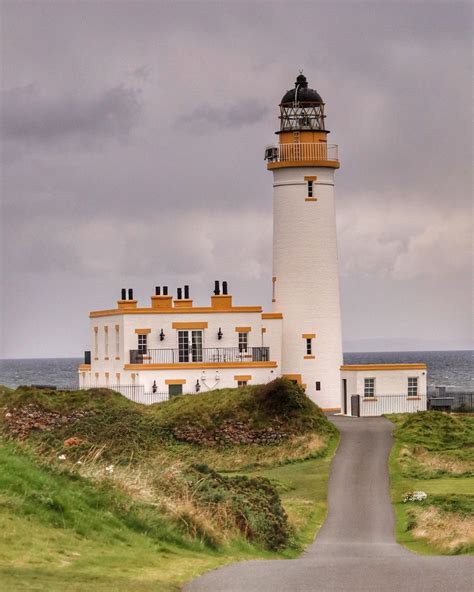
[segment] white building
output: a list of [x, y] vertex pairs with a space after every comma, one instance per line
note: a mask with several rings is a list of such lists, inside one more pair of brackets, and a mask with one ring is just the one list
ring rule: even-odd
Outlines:
[[[133, 389], [145, 403], [149, 393], [162, 393], [172, 395], [267, 382], [279, 376], [284, 376], [302, 385], [309, 397], [324, 409], [351, 413], [348, 398], [354, 394], [364, 395], [358, 368], [343, 366], [334, 188], [336, 170], [340, 167], [337, 144], [327, 144], [324, 104], [319, 94], [308, 86], [305, 76], [300, 73], [293, 89], [285, 93], [280, 105], [278, 143], [267, 147], [265, 153], [267, 168], [273, 174], [274, 216], [272, 297], [273, 311], [265, 313], [260, 306], [246, 307], [234, 306], [225, 284], [216, 283], [210, 306], [194, 306], [187, 285], [173, 298], [166, 288], [156, 288], [150, 307], [139, 307], [131, 291], [122, 290], [122, 296], [115, 309], [91, 312], [91, 349], [79, 369], [80, 387], [113, 386], [128, 396], [126, 388]], [[366, 378], [375, 380], [380, 393], [386, 389], [392, 394], [408, 395], [410, 380], [420, 368], [396, 367], [392, 365], [390, 370], [373, 369]], [[423, 379], [418, 373], [417, 392], [426, 391], [426, 367]]]

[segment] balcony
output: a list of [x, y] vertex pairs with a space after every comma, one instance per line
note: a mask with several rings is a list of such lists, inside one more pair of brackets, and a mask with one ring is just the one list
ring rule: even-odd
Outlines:
[[212, 363], [240, 363], [243, 365], [250, 362], [270, 362], [270, 351], [269, 347], [248, 347], [245, 351], [237, 347], [231, 348], [190, 348], [180, 349], [149, 349], [146, 351], [130, 350], [130, 364], [170, 364], [191, 363], [198, 364], [203, 363], [207, 364]]
[[334, 144], [321, 143], [293, 143], [273, 145], [267, 146], [265, 150], [265, 159], [268, 164], [268, 168], [276, 168], [279, 166], [284, 166], [284, 163], [302, 162], [313, 163], [319, 163], [324, 162], [332, 168], [339, 168], [338, 151], [338, 146]]

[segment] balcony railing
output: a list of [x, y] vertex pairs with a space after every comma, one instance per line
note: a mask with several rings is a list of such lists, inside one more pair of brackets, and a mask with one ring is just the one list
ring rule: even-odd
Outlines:
[[338, 161], [338, 146], [334, 144], [328, 144], [322, 143], [292, 143], [267, 146], [265, 150], [265, 160], [270, 163], [278, 162], [301, 161]]
[[148, 349], [146, 352], [137, 350], [130, 350], [130, 364], [168, 364], [191, 363], [221, 363], [225, 362], [240, 363], [244, 365], [248, 362], [265, 362], [270, 361], [270, 351], [269, 347], [248, 347], [243, 350], [238, 347], [230, 348], [190, 348], [188, 349]]

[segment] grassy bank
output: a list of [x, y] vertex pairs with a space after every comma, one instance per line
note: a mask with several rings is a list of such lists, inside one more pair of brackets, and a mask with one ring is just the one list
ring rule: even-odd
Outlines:
[[[390, 455], [390, 468], [392, 496], [397, 522], [397, 540], [415, 552], [423, 554], [474, 554], [474, 418], [467, 416], [454, 416], [431, 411], [410, 415], [393, 415], [388, 417], [397, 425], [394, 432], [395, 444]], [[419, 501], [403, 501], [412, 492], [425, 492], [427, 498]]]
[[181, 583], [209, 569], [236, 560], [261, 557], [295, 557], [314, 536], [326, 513], [326, 488], [331, 458], [337, 443], [337, 433], [321, 412], [296, 387], [280, 382], [267, 389], [253, 388], [223, 391], [179, 399], [150, 407], [138, 406], [109, 391], [59, 393], [22, 389], [0, 395], [0, 529], [0, 579], [7, 590], [108, 590], [178, 590]]

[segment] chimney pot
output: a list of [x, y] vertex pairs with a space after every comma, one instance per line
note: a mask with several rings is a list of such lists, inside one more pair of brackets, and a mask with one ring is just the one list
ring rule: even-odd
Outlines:
[[168, 286], [164, 286], [163, 289], [163, 295], [166, 296], [168, 295]]
[[222, 291], [223, 295], [228, 295], [228, 286], [227, 281], [223, 281], [222, 286]]
[[155, 295], [159, 296], [161, 292], [161, 290], [159, 286], [156, 286], [155, 289]]
[[128, 292], [128, 294], [129, 300], [133, 300], [133, 289], [129, 289]]
[[220, 283], [217, 279], [215, 282], [214, 296], [215, 295], [220, 295]]
[[182, 299], [182, 288], [178, 288], [177, 291], [177, 299], [180, 300]]
[[126, 300], [126, 289], [124, 288], [122, 288], [121, 293], [121, 298], [122, 300]]
[[189, 299], [189, 285], [185, 285], [184, 288], [184, 297], [186, 300]]

